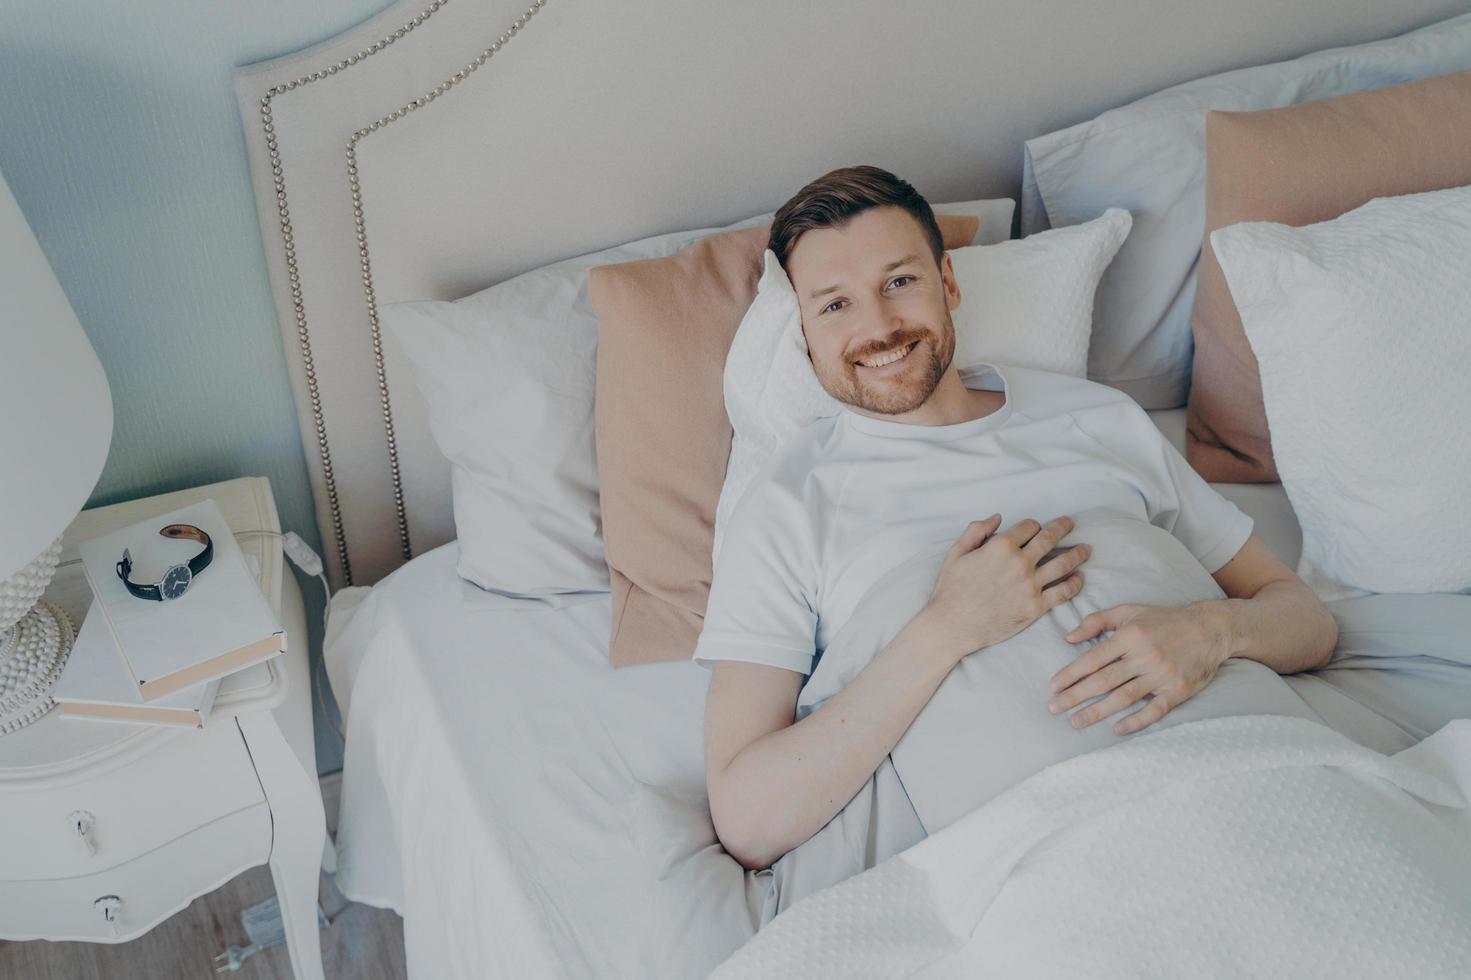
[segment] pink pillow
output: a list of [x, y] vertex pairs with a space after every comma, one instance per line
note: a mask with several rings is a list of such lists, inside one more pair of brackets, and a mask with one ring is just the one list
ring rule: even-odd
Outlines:
[[[730, 343], [756, 292], [770, 227], [766, 224], [712, 235], [669, 257], [596, 267], [588, 275], [589, 295], [598, 319], [595, 429], [604, 541], [611, 581], [613, 609], [610, 659], [614, 666], [690, 658], [699, 635], [712, 576], [711, 552], [715, 513], [729, 455], [732, 431], [723, 404], [723, 367]], [[969, 215], [936, 215], [947, 249], [972, 243], [980, 220]]]
[[1299, 227], [1333, 219], [1377, 197], [1408, 194], [1471, 184], [1471, 70], [1260, 112], [1209, 112], [1206, 121], [1206, 225], [1192, 323], [1195, 344], [1192, 382], [1187, 409], [1187, 459], [1202, 476], [1215, 482], [1273, 482], [1279, 480], [1272, 452], [1257, 363], [1209, 238], [1214, 229], [1245, 221], [1270, 221]]

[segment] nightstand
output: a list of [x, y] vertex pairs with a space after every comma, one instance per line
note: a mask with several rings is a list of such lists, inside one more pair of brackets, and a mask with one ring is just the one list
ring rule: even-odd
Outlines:
[[287, 653], [223, 679], [211, 715], [203, 729], [138, 726], [64, 719], [55, 709], [28, 727], [0, 738], [0, 822], [6, 838], [0, 849], [0, 939], [123, 942], [139, 935], [250, 867], [269, 863], [281, 907], [292, 967], [297, 980], [323, 980], [316, 907], [326, 830], [315, 764], [304, 604], [299, 588], [285, 567], [280, 538], [251, 531], [281, 531], [268, 480], [254, 476], [84, 511], [66, 529], [62, 565], [46, 594], [79, 624], [92, 598], [77, 558], [77, 542], [212, 496], [246, 554], [259, 560], [261, 586], [288, 635]]

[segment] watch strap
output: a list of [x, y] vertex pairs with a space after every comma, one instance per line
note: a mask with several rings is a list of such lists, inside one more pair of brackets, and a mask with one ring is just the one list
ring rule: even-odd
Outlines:
[[121, 560], [116, 563], [116, 571], [129, 593], [139, 598], [157, 601], [162, 601], [161, 589], [158, 584], [143, 585], [132, 582], [129, 578], [132, 566], [130, 552], [125, 549]]

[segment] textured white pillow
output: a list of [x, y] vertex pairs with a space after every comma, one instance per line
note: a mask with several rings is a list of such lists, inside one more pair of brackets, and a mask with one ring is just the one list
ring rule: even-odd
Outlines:
[[1379, 592], [1471, 592], [1471, 385], [1471, 186], [1377, 200], [1333, 220], [1299, 229], [1261, 221], [1219, 229], [1210, 236], [1260, 367], [1266, 413], [1282, 483], [1303, 528], [1303, 576], [1330, 599], [1352, 590]]
[[[594, 266], [665, 256], [709, 235], [771, 220], [768, 212], [727, 227], [677, 232], [633, 242], [536, 269], [456, 301], [416, 301], [384, 305], [379, 318], [404, 352], [426, 406], [431, 431], [441, 452], [449, 461], [461, 576], [482, 588], [515, 596], [544, 596], [609, 589], [603, 546], [593, 426], [597, 322], [587, 294], [586, 271]], [[1010, 198], [937, 205], [936, 212], [978, 215], [980, 222], [975, 241], [999, 241], [1009, 237], [1015, 204]]]
[[1196, 267], [1204, 235], [1204, 114], [1209, 109], [1245, 111], [1278, 107], [1471, 68], [1471, 14], [1465, 14], [1397, 37], [1358, 46], [1321, 51], [1288, 61], [1227, 72], [1172, 87], [1083, 123], [1027, 141], [1025, 145], [1020, 227], [1023, 234], [1085, 222], [1113, 205], [1130, 209], [1137, 226], [1099, 287], [1088, 377], [1126, 391], [1148, 410], [1184, 406], [1189, 388], [1193, 351], [1191, 319], [1196, 287]]
[[[1094, 221], [1017, 240], [950, 250], [962, 301], [952, 316], [957, 336], [954, 365], [964, 370], [982, 363], [1012, 364], [1083, 377], [1086, 369], [1094, 293], [1102, 274], [1130, 231], [1130, 213], [1112, 208]], [[775, 256], [768, 250], [756, 297], [739, 326], [726, 361], [724, 383], [726, 409], [734, 431], [732, 451], [716, 514], [713, 553], [719, 555], [725, 521], [758, 469], [792, 433], [816, 419], [836, 414], [842, 406], [821, 388], [808, 358], [796, 295]]]
[[1095, 295], [1100, 279], [1130, 233], [1132, 218], [1128, 211], [1111, 209], [1094, 221], [994, 245], [954, 249], [950, 254], [963, 299], [953, 315], [957, 338], [955, 363], [962, 368], [994, 362], [1086, 377]]

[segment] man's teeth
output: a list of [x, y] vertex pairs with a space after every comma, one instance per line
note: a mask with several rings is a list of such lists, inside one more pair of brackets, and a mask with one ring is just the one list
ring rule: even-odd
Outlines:
[[870, 368], [881, 367], [899, 360], [906, 356], [918, 342], [914, 342], [873, 358], [865, 360], [860, 359], [859, 363], [863, 366]]

